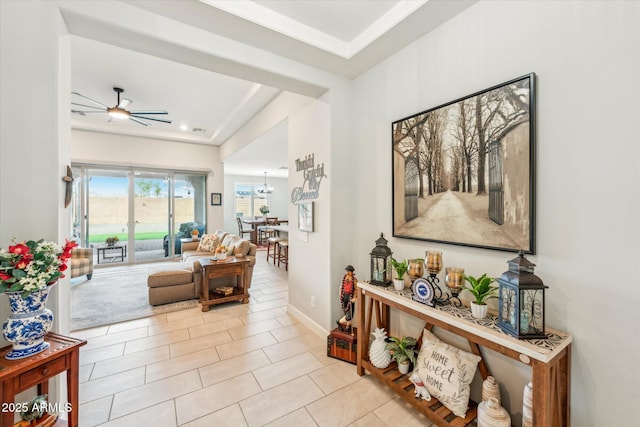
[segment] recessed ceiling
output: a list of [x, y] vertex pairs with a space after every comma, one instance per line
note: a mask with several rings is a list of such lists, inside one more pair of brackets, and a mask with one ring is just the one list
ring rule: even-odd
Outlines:
[[[221, 144], [249, 119], [270, 102], [280, 91], [276, 89], [138, 52], [80, 37], [72, 36], [71, 84], [74, 91], [109, 106], [117, 105], [114, 87], [124, 88], [123, 97], [133, 101], [127, 106], [127, 110], [165, 110], [170, 114], [162, 117], [172, 120], [171, 124], [148, 121], [150, 126], [146, 127], [130, 120], [110, 121], [106, 113], [89, 114], [85, 115], [72, 114], [72, 127], [80, 129], [216, 145]], [[87, 104], [86, 100], [72, 95], [72, 101]]]
[[[210, 67], [206, 58], [186, 46], [166, 45], [170, 40], [155, 39], [137, 30], [135, 25], [121, 25], [122, 16], [116, 20], [84, 14], [80, 6], [75, 10], [72, 3], [61, 12], [71, 35], [71, 89], [109, 106], [116, 105], [115, 85], [125, 90], [122, 96], [133, 101], [126, 109], [133, 110], [158, 109], [167, 111], [171, 124], [152, 122], [147, 127], [130, 121], [108, 121], [106, 114], [72, 115], [72, 128], [201, 144], [221, 145], [284, 90], [292, 90], [307, 96], [317, 96], [323, 91], [300, 81], [290, 86], [282, 85], [281, 79], [258, 79], [255, 71], [230, 67]], [[339, 76], [353, 78], [466, 8], [477, 0], [347, 0], [335, 1], [311, 0], [281, 1], [150, 0], [146, 1], [125, 1], [120, 3], [147, 12], [153, 16], [202, 30]], [[273, 159], [272, 167], [287, 164], [287, 152], [281, 147], [274, 151], [274, 139], [279, 141], [288, 134], [277, 127], [242, 150], [251, 150], [244, 157], [240, 151], [225, 161], [225, 171], [245, 170], [244, 174], [263, 175], [265, 159], [280, 153], [281, 159]], [[258, 156], [261, 144], [266, 147]]]

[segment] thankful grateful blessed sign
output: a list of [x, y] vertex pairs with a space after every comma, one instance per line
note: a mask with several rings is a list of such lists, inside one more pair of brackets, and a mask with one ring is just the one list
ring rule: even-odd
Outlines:
[[305, 156], [305, 159], [296, 159], [296, 172], [303, 174], [304, 180], [301, 186], [294, 187], [291, 193], [291, 203], [295, 205], [300, 202], [318, 199], [320, 186], [322, 179], [326, 177], [324, 173], [324, 163], [315, 165], [315, 154], [312, 153]]

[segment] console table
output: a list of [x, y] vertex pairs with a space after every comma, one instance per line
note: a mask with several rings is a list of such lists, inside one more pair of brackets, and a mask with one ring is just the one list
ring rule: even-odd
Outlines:
[[[209, 258], [205, 258], [200, 260], [202, 268], [202, 284], [200, 294], [200, 300], [203, 312], [209, 311], [210, 306], [231, 301], [241, 300], [245, 304], [249, 302], [249, 296], [248, 289], [245, 285], [244, 280], [249, 260], [245, 257], [235, 257], [229, 256], [224, 260], [213, 260]], [[220, 295], [210, 292], [209, 287], [209, 279], [225, 277], [232, 277], [237, 276], [237, 285], [233, 290], [232, 294], [228, 295]]]
[[[50, 344], [50, 348], [41, 353], [23, 359], [13, 360], [5, 360], [6, 353], [11, 349], [11, 345], [0, 349], [0, 381], [2, 385], [2, 403], [14, 402], [15, 395], [37, 385], [38, 394], [48, 394], [48, 383], [49, 379], [63, 372], [67, 372], [67, 399], [71, 409], [68, 413], [68, 426], [73, 427], [78, 427], [79, 367], [79, 348], [87, 343], [85, 341], [48, 332], [44, 339]], [[1, 415], [1, 426], [14, 426], [14, 412], [4, 411]], [[46, 414], [37, 421], [36, 425], [52, 425], [56, 418], [55, 414]], [[54, 425], [67, 425], [61, 421]]]
[[[482, 357], [479, 346], [495, 351], [531, 367], [533, 390], [533, 422], [536, 427], [570, 426], [570, 380], [571, 336], [564, 333], [546, 328], [549, 338], [534, 340], [519, 340], [504, 333], [497, 327], [495, 315], [490, 315], [487, 319], [477, 320], [472, 317], [469, 310], [448, 305], [433, 308], [412, 300], [410, 290], [397, 291], [392, 287], [375, 286], [365, 282], [359, 282], [356, 291], [358, 308], [357, 325], [357, 373], [361, 376], [368, 371], [407, 400], [411, 404], [440, 426], [463, 426], [468, 424], [467, 420], [459, 417], [451, 418], [449, 411], [434, 398], [430, 402], [414, 398], [413, 385], [406, 376], [399, 374], [394, 364], [385, 369], [379, 369], [372, 365], [368, 358], [369, 345], [372, 328], [382, 327], [389, 332], [390, 320], [390, 307], [425, 321], [427, 328], [441, 328], [468, 340], [472, 352]], [[477, 368], [483, 377], [489, 376], [489, 370], [482, 360]], [[476, 405], [470, 401], [469, 423], [475, 418]], [[372, 325], [374, 312], [376, 325]]]

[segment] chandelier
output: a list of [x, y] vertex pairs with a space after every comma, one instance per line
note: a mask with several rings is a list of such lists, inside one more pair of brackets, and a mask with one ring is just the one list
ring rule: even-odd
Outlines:
[[265, 176], [264, 184], [256, 189], [259, 194], [269, 194], [273, 193], [274, 190], [272, 186], [267, 185], [266, 178], [267, 172], [264, 172]]

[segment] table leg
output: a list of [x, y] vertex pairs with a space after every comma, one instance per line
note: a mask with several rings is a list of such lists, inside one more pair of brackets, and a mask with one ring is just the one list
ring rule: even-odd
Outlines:
[[[370, 333], [369, 329], [366, 324], [365, 318], [366, 300], [360, 287], [356, 287], [356, 300], [358, 305], [356, 309], [357, 311], [357, 355], [364, 355], [365, 349], [364, 339], [365, 335]], [[365, 370], [362, 364], [362, 357], [357, 357], [357, 369], [356, 371], [357, 375], [362, 376], [365, 374]]]
[[209, 300], [209, 280], [206, 267], [202, 266], [202, 277], [201, 296], [202, 312], [206, 312], [210, 310], [210, 306], [207, 304]]
[[70, 406], [70, 411], [68, 414], [68, 420], [70, 427], [77, 427], [79, 424], [79, 412], [78, 414], [79, 406], [79, 351], [74, 351], [70, 353], [70, 370], [67, 370], [67, 399]]
[[[12, 378], [7, 381], [2, 381], [2, 402], [10, 403], [15, 401], [15, 389], [14, 387], [17, 380], [16, 378]], [[14, 419], [14, 412], [7, 411], [3, 411], [0, 415], [1, 425], [4, 426], [12, 426]]]
[[[246, 272], [246, 264], [243, 264], [242, 267], [241, 275], [239, 276], [238, 283], [239, 290], [240, 290], [243, 295], [245, 293], [244, 280]], [[249, 301], [249, 298], [243, 298], [241, 302], [246, 305]]]

